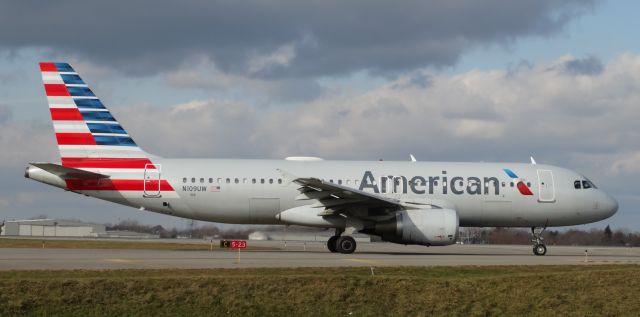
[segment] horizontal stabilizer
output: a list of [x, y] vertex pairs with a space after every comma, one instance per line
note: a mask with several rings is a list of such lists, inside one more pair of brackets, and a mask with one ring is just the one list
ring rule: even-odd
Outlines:
[[46, 171], [59, 177], [65, 179], [98, 179], [109, 178], [110, 176], [98, 173], [83, 170], [74, 168], [66, 167], [61, 165], [50, 163], [30, 163], [30, 165], [34, 166]]

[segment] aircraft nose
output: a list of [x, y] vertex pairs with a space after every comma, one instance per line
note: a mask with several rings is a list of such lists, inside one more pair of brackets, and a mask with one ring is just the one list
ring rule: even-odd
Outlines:
[[618, 202], [614, 198], [609, 195], [605, 193], [603, 193], [600, 203], [603, 213], [605, 213], [607, 218], [613, 215], [617, 212], [619, 205], [618, 207]]

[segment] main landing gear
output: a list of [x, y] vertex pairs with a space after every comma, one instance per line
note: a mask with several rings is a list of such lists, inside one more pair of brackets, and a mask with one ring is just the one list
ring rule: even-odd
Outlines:
[[343, 231], [336, 229], [336, 234], [330, 238], [329, 238], [327, 242], [327, 246], [330, 252], [335, 253], [340, 252], [338, 253], [349, 254], [354, 252], [356, 248], [356, 242], [354, 238], [350, 236], [341, 236]]
[[546, 228], [547, 227], [538, 228], [540, 227], [531, 227], [531, 231], [533, 238], [532, 240], [533, 244], [533, 253], [538, 256], [542, 256], [546, 254], [547, 250], [546, 246], [543, 242], [542, 234]]

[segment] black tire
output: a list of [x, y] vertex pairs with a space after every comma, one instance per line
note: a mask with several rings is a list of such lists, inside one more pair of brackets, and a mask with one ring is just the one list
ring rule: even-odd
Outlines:
[[337, 245], [336, 243], [339, 236], [333, 236], [328, 239], [327, 244], [328, 250], [333, 253], [339, 252], [337, 250]]
[[546, 246], [543, 244], [536, 244], [533, 248], [533, 253], [538, 256], [543, 256], [546, 254], [547, 250]]
[[350, 254], [354, 252], [356, 248], [356, 242], [354, 238], [349, 236], [342, 236], [337, 239], [336, 243], [336, 247], [337, 251], [343, 254]]

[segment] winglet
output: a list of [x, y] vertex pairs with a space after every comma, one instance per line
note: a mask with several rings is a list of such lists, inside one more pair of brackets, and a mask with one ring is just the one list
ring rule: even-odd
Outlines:
[[537, 164], [534, 158], [532, 156], [530, 157], [531, 163], [532, 165], [536, 165]]
[[410, 154], [411, 162], [416, 162], [417, 161], [413, 154]]

